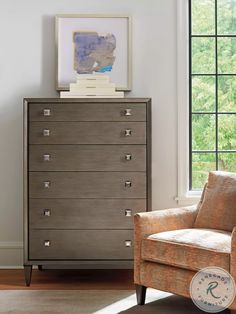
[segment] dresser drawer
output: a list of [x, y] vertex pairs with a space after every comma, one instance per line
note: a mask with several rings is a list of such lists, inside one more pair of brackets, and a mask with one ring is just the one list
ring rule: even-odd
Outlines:
[[51, 103], [39, 104], [35, 103], [29, 105], [29, 117], [30, 121], [146, 121], [146, 103], [72, 103], [59, 103], [55, 104]]
[[30, 199], [29, 204], [29, 221], [31, 229], [133, 229], [133, 215], [139, 212], [146, 212], [146, 199], [63, 199]]
[[132, 246], [133, 242], [133, 230], [30, 230], [29, 253], [29, 259], [35, 260], [39, 259], [50, 260], [71, 260], [75, 259], [80, 260], [90, 260], [88, 259], [98, 260], [133, 259], [133, 250]]
[[146, 198], [146, 172], [65, 172], [29, 172], [29, 194], [30, 198]]
[[146, 171], [146, 145], [29, 145], [29, 170], [32, 171]]
[[71, 122], [30, 122], [29, 137], [29, 143], [32, 144], [146, 144], [146, 122]]

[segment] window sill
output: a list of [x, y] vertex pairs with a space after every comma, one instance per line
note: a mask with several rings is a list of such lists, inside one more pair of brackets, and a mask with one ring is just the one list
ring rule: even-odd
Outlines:
[[202, 192], [203, 191], [197, 191], [195, 192], [190, 192], [186, 193], [186, 195], [181, 196], [177, 196], [175, 199], [179, 205], [192, 205], [197, 204], [200, 200]]

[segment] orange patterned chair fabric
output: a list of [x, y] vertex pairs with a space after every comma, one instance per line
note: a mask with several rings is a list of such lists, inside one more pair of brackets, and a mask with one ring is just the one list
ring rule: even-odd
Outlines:
[[[225, 172], [216, 171], [209, 173], [208, 182], [205, 187], [200, 201], [198, 205], [179, 208], [168, 209], [136, 214], [134, 217], [135, 231], [134, 237], [134, 280], [136, 285], [154, 288], [184, 296], [190, 298], [189, 289], [191, 280], [198, 270], [210, 266], [218, 266], [230, 272], [232, 276], [236, 279], [236, 174]], [[234, 301], [230, 309], [236, 309], [236, 299]]]
[[150, 235], [142, 241], [142, 248], [141, 257], [143, 260], [152, 261], [183, 268], [198, 271], [205, 267], [212, 266], [221, 267], [229, 271], [229, 267], [231, 244], [231, 233], [224, 231], [205, 229], [181, 229], [179, 230], [168, 231]]
[[198, 214], [194, 223], [194, 227], [199, 228], [209, 228], [228, 231], [232, 232], [233, 229], [236, 225], [236, 174], [232, 173], [223, 172], [219, 171], [220, 172], [210, 172], [202, 201]]

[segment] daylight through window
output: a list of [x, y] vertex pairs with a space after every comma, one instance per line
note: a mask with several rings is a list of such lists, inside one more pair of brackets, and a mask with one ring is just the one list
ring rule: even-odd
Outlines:
[[190, 21], [189, 26], [190, 60], [189, 64], [190, 82], [190, 178], [190, 190], [197, 190], [202, 188], [207, 178], [208, 172], [212, 170], [223, 170], [236, 172], [236, 0], [189, 0], [189, 11]]

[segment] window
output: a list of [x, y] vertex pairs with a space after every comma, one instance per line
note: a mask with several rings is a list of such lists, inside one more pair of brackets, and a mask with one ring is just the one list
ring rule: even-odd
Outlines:
[[214, 170], [222, 170], [236, 172], [236, 0], [189, 0], [189, 93], [189, 190], [200, 190], [206, 181], [209, 171]]

